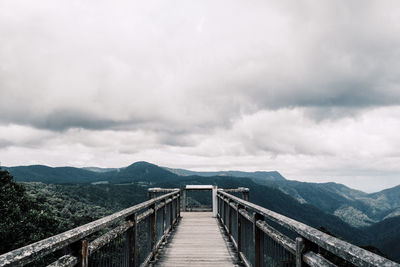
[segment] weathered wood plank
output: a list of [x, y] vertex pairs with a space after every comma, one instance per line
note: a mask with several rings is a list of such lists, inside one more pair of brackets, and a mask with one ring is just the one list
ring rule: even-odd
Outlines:
[[164, 248], [160, 250], [156, 257], [156, 261], [152, 266], [238, 266], [238, 262], [236, 254], [227, 244], [227, 239], [224, 239], [218, 221], [212, 217], [212, 212], [181, 212], [182, 218], [177, 228]]

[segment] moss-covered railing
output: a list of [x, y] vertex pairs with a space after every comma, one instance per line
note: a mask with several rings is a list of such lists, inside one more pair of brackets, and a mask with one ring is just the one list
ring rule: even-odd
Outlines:
[[311, 266], [315, 267], [320, 266], [373, 266], [400, 267], [400, 264], [396, 263], [385, 258], [354, 245], [322, 232], [312, 227], [232, 195], [220, 188], [217, 193], [218, 203], [218, 217], [229, 235], [232, 242], [236, 248], [240, 257], [246, 266], [254, 266], [258, 267], [263, 266]]
[[[74, 266], [78, 264], [82, 266], [134, 266], [147, 265], [155, 254], [158, 248], [172, 228], [177, 222], [180, 215], [180, 189], [174, 189], [167, 193], [134, 206], [95, 221], [7, 253], [0, 255], [0, 266], [22, 266], [30, 263], [34, 266]], [[46, 256], [55, 254], [61, 256], [49, 265], [43, 263]]]

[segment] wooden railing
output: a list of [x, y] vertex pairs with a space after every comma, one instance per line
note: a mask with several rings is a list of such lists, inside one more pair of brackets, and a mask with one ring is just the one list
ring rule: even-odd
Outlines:
[[45, 256], [61, 251], [63, 255], [48, 266], [74, 266], [78, 264], [82, 266], [132, 266], [147, 265], [154, 256], [158, 248], [172, 228], [177, 222], [180, 215], [180, 189], [172, 189], [167, 193], [129, 208], [87, 224], [4, 254], [0, 256], [0, 266], [22, 266], [32, 262], [42, 261]]
[[[339, 239], [326, 234], [314, 228], [252, 203], [234, 196], [226, 192], [222, 188], [217, 191], [218, 205], [218, 216], [229, 235], [232, 242], [236, 248], [240, 257], [246, 266], [322, 266], [394, 266], [399, 267], [400, 265], [394, 262]], [[331, 261], [336, 261], [336, 265]]]

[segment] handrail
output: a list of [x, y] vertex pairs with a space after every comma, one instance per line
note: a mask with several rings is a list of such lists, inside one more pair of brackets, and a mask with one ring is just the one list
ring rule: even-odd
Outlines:
[[[255, 227], [260, 229], [260, 226], [266, 226], [266, 222], [262, 218], [264, 217], [296, 233], [300, 236], [324, 249], [357, 266], [395, 266], [399, 267], [400, 265], [390, 260], [373, 253], [344, 241], [324, 233], [314, 228], [292, 219], [237, 197], [223, 191], [223, 189], [219, 189], [217, 194], [219, 199], [220, 199], [226, 203], [234, 202], [236, 205], [241, 207], [236, 211], [243, 213], [242, 217], [254, 223]], [[296, 241], [291, 241], [289, 252], [293, 253], [294, 246], [296, 246]], [[223, 213], [220, 217], [225, 225], [226, 212], [224, 207]], [[271, 233], [261, 227], [261, 230], [268, 235]], [[247, 210], [250, 209], [255, 213], [250, 215]], [[258, 215], [261, 219], [257, 219]], [[279, 239], [279, 236], [274, 237]]]
[[171, 192], [153, 199], [141, 203], [113, 214], [89, 223], [73, 229], [48, 238], [9, 252], [2, 255], [0, 255], [0, 266], [5, 266], [9, 265], [16, 266], [21, 266], [43, 257], [62, 248], [72, 245], [76, 242], [96, 232], [124, 219], [128, 219], [133, 215], [142, 210], [148, 208], [148, 209], [153, 208], [152, 214], [154, 211], [156, 202], [165, 201], [170, 198], [177, 197], [176, 203], [179, 207], [179, 198], [180, 190], [178, 189]]

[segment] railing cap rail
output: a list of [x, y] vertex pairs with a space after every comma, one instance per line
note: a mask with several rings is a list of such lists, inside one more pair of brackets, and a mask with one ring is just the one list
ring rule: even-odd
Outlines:
[[375, 266], [400, 267], [400, 264], [396, 263], [392, 261], [354, 245], [339, 239], [324, 233], [312, 227], [272, 211], [224, 192], [224, 190], [219, 189], [218, 193], [223, 195], [240, 204], [262, 215], [284, 227], [297, 233], [301, 236], [342, 258], [358, 266]]
[[173, 192], [177, 190], [181, 190], [178, 188], [165, 188], [155, 187], [153, 188], [149, 188], [147, 189], [149, 193], [150, 192], [162, 192], [160, 193], [169, 192]]
[[225, 192], [235, 192], [239, 193], [244, 192], [248, 192], [250, 191], [249, 188], [243, 187], [239, 187], [237, 188], [233, 188], [225, 189], [221, 189]]
[[211, 190], [213, 189], [213, 185], [187, 185], [186, 184], [185, 189], [194, 190]]
[[143, 202], [131, 207], [92, 222], [67, 231], [59, 234], [15, 250], [11, 251], [0, 256], [0, 266], [9, 265], [11, 264], [19, 266], [33, 261], [37, 258], [47, 255], [57, 250], [67, 246], [97, 231], [110, 225], [139, 211], [149, 207], [153, 204], [159, 201], [174, 195], [180, 192], [178, 188], [172, 192], [147, 201]]

